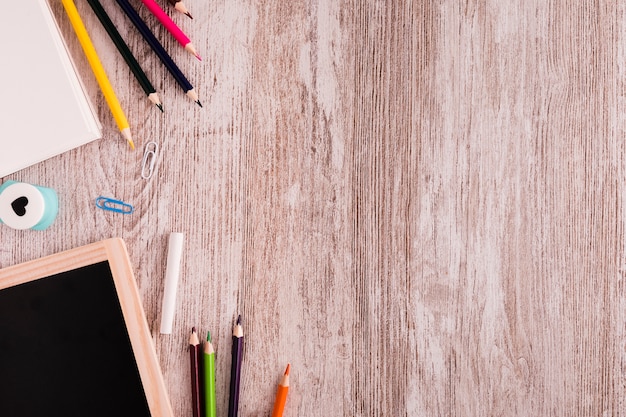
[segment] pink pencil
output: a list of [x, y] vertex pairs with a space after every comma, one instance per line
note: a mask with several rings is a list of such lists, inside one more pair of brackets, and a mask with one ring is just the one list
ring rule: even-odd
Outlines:
[[185, 34], [160, 7], [154, 0], [141, 0], [150, 11], [186, 50], [198, 58], [200, 61], [201, 59], [194, 46]]

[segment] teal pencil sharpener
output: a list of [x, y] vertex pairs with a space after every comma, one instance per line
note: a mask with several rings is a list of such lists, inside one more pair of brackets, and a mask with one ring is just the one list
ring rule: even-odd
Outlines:
[[44, 230], [52, 224], [58, 213], [59, 205], [57, 193], [53, 189], [31, 184], [9, 180], [3, 183], [0, 187], [0, 222], [14, 229], [23, 230], [27, 229], [38, 230]]

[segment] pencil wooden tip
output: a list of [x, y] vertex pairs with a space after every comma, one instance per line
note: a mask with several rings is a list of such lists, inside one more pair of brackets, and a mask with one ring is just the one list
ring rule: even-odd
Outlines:
[[186, 15], [190, 18], [193, 19], [193, 18], [182, 1], [176, 1], [175, 4], [174, 8], [178, 11]]
[[134, 142], [132, 138], [131, 132], [129, 127], [127, 127], [121, 130], [121, 132], [122, 136], [126, 139], [131, 149], [132, 150], [136, 149], [135, 148]]
[[148, 99], [157, 106], [162, 113], [163, 111], [163, 109], [161, 101], [157, 93], [155, 92], [148, 94]]
[[186, 51], [195, 56], [198, 60], [202, 61], [202, 59], [198, 52], [193, 44], [194, 43], [189, 42], [184, 47]]
[[192, 332], [189, 338], [189, 344], [193, 346], [198, 346], [200, 343], [195, 327], [193, 327]]
[[289, 375], [290, 371], [290, 364], [288, 364], [285, 371], [284, 375], [287, 376]]
[[201, 107], [202, 107], [201, 103], [200, 103], [198, 95], [193, 88], [186, 92], [186, 95], [191, 99], [197, 104]]

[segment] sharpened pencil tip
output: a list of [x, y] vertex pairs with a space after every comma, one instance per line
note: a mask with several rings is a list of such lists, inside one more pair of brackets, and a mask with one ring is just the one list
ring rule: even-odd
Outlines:
[[237, 321], [236, 323], [237, 325], [241, 325], [241, 315], [238, 315]]
[[198, 100], [196, 102], [202, 109], [203, 107], [202, 103]]
[[192, 15], [188, 12], [186, 12], [185, 15], [186, 15], [191, 19], [193, 19]]
[[192, 327], [192, 333], [196, 333], [196, 327], [194, 327], [196, 326]]
[[288, 364], [285, 371], [284, 375], [288, 376], [290, 372], [290, 364]]
[[200, 61], [202, 61], [202, 59], [200, 55], [199, 54], [195, 54], [196, 58]]
[[163, 113], [164, 112], [162, 104], [156, 104], [157, 108]]
[[209, 330], [207, 333], [207, 341], [210, 342], [211, 342], [211, 335]]
[[126, 127], [121, 130], [122, 137], [123, 135], [124, 139], [126, 139], [132, 151], [133, 150], [135, 149], [135, 145], [132, 138], [131, 132], [129, 127]]

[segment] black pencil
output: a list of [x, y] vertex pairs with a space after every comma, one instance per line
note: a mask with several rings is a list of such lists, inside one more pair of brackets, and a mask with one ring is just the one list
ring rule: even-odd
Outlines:
[[241, 323], [241, 316], [239, 316], [233, 330], [232, 360], [231, 365], [230, 393], [229, 400], [228, 417], [237, 417], [238, 413], [239, 395], [243, 346], [243, 329]]
[[193, 87], [184, 75], [146, 24], [141, 18], [138, 13], [127, 0], [115, 0], [118, 4], [159, 58], [186, 94], [202, 108], [202, 105], [198, 98], [198, 96]]
[[182, 1], [180, 0], [168, 0], [168, 4], [169, 2], [176, 10], [186, 15], [190, 18], [193, 19], [193, 18]]
[[92, 9], [107, 32], [118, 50], [131, 70], [150, 101], [153, 102], [163, 112], [163, 108], [160, 99], [154, 87], [132, 53], [124, 40], [106, 12], [99, 0], [87, 0]]

